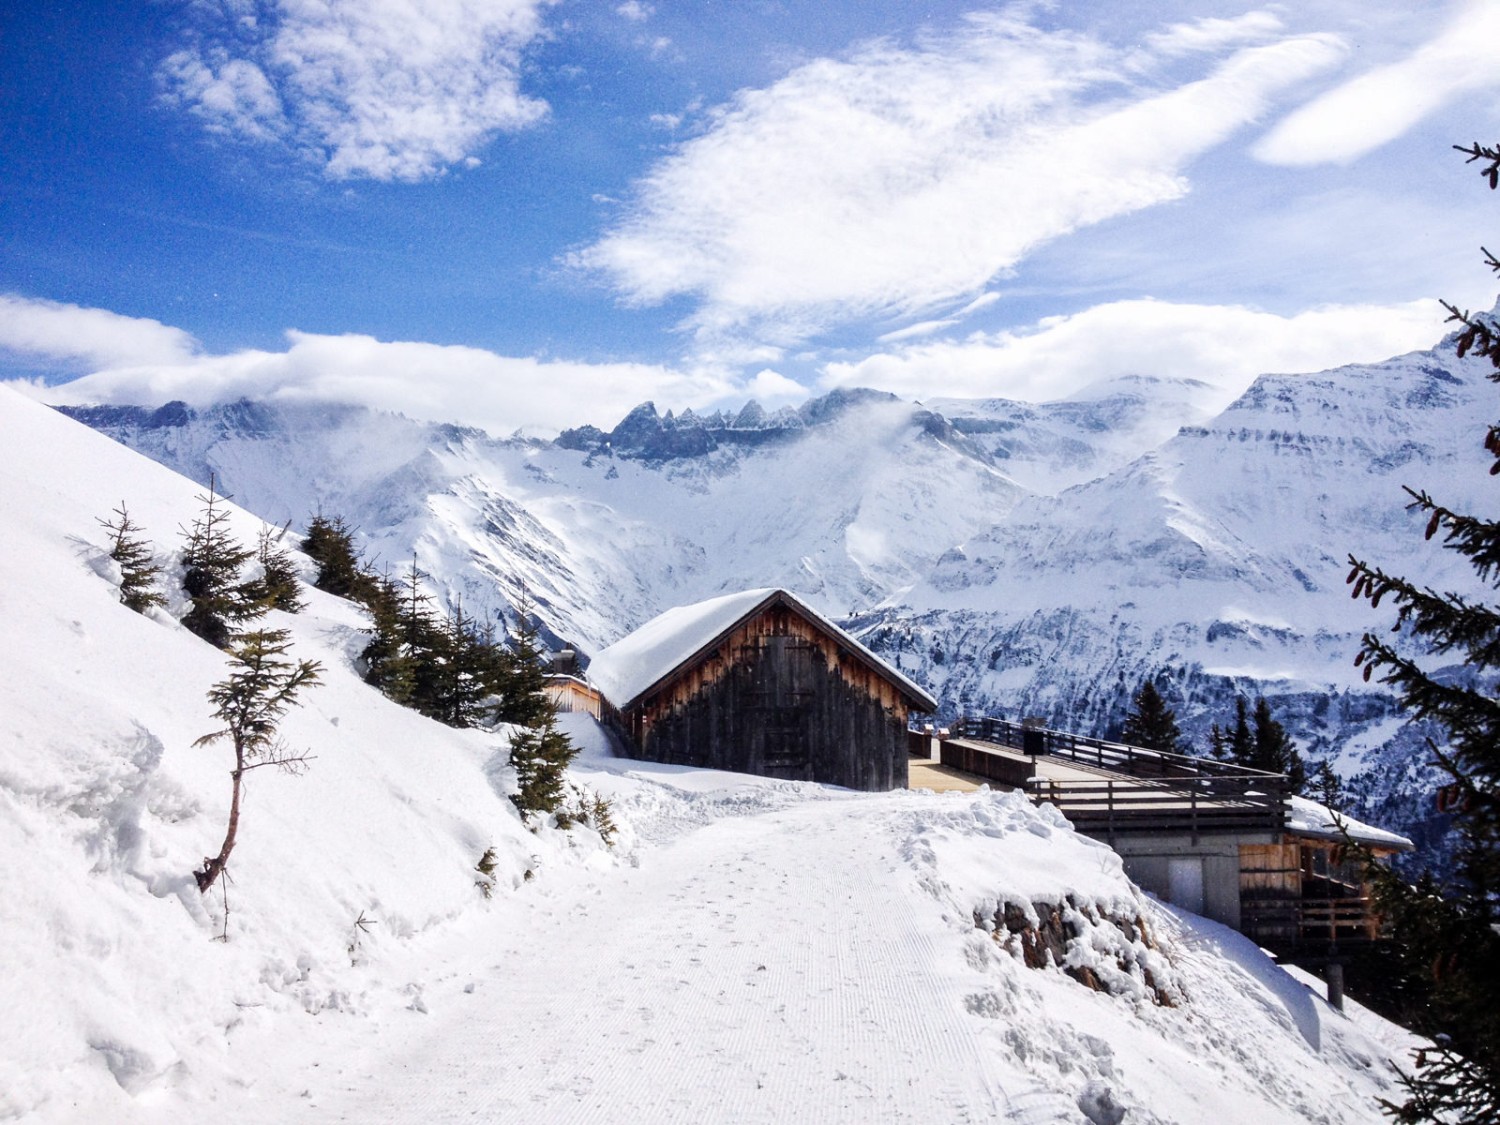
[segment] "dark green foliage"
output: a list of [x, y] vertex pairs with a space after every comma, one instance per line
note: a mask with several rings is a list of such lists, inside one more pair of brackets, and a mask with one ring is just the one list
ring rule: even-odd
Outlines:
[[1230, 759], [1239, 764], [1248, 765], [1253, 757], [1254, 742], [1249, 726], [1246, 699], [1242, 696], [1236, 696], [1236, 722], [1229, 736], [1228, 748]]
[[314, 584], [320, 590], [369, 605], [378, 592], [379, 580], [365, 571], [353, 543], [353, 531], [341, 517], [326, 518], [321, 513], [313, 517], [302, 543], [302, 552], [319, 564], [319, 571]]
[[557, 729], [557, 710], [545, 689], [545, 671], [536, 629], [530, 618], [529, 603], [524, 600], [518, 610], [518, 627], [507, 675], [507, 690], [500, 698], [494, 712], [496, 721], [518, 724], [522, 729], [512, 734], [509, 759], [517, 774], [518, 792], [511, 799], [527, 820], [555, 813], [560, 827], [565, 827], [588, 811], [565, 808], [568, 795], [566, 769], [578, 751], [566, 734]]
[[262, 567], [261, 586], [266, 607], [297, 614], [305, 608], [295, 564], [280, 544], [281, 533], [275, 533], [269, 528], [263, 528], [259, 536], [256, 555]]
[[395, 701], [437, 718], [433, 685], [439, 674], [435, 665], [444, 658], [445, 643], [442, 628], [430, 609], [430, 599], [420, 590], [421, 575], [414, 558], [407, 573], [399, 585], [387, 578], [380, 582], [370, 606], [374, 636], [362, 654], [366, 667], [365, 679]]
[[219, 648], [228, 649], [234, 633], [233, 626], [257, 618], [266, 611], [265, 592], [261, 583], [241, 581], [241, 568], [254, 556], [254, 552], [241, 546], [229, 529], [229, 516], [211, 478], [209, 492], [197, 498], [204, 504], [203, 512], [184, 533], [185, 543], [181, 559], [183, 570], [183, 589], [193, 603], [181, 622], [191, 632]]
[[151, 546], [143, 537], [143, 529], [132, 521], [124, 501], [115, 511], [116, 521], [97, 520], [112, 535], [109, 555], [121, 569], [120, 598], [122, 604], [138, 613], [145, 613], [148, 608], [165, 606], [165, 598], [156, 587], [162, 568], [154, 562]]
[[1229, 735], [1215, 722], [1211, 727], [1209, 735], [1209, 753], [1212, 758], [1221, 761], [1226, 761], [1230, 759], [1229, 740]]
[[392, 699], [452, 727], [470, 727], [503, 722], [537, 726], [550, 711], [539, 654], [534, 643], [535, 630], [523, 630], [515, 651], [497, 645], [492, 628], [481, 629], [458, 603], [446, 619], [438, 619], [421, 587], [422, 574], [414, 559], [400, 582], [377, 581], [369, 605], [374, 635], [362, 654], [366, 680]]
[[1254, 733], [1251, 759], [1243, 764], [1272, 773], [1286, 774], [1291, 792], [1301, 794], [1306, 787], [1306, 769], [1304, 761], [1281, 723], [1272, 718], [1268, 702], [1261, 696], [1256, 702], [1254, 713]]
[[1340, 778], [1327, 761], [1320, 761], [1309, 776], [1305, 794], [1333, 812], [1343, 812], [1351, 802]]
[[[550, 709], [540, 725], [523, 727], [511, 735], [509, 761], [517, 773], [518, 791], [511, 799], [527, 820], [562, 812], [566, 796], [566, 770], [577, 752], [570, 739], [557, 728], [555, 712]], [[568, 817], [559, 815], [559, 825], [565, 827]]]
[[496, 684], [498, 700], [493, 712], [493, 721], [536, 727], [555, 716], [555, 709], [545, 690], [546, 674], [536, 628], [530, 619], [529, 604], [524, 600], [518, 610], [518, 628], [510, 653], [510, 666], [504, 684]]
[[[1353, 595], [1377, 606], [1388, 597], [1395, 609], [1395, 639], [1366, 634], [1354, 662], [1395, 690], [1412, 717], [1435, 721], [1448, 732], [1444, 741], [1428, 740], [1432, 761], [1452, 779], [1439, 793], [1440, 807], [1450, 814], [1462, 840], [1455, 879], [1441, 889], [1428, 877], [1413, 887], [1373, 860], [1367, 866], [1379, 908], [1389, 927], [1406, 986], [1425, 999], [1413, 1007], [1413, 1029], [1434, 1039], [1437, 1047], [1417, 1053], [1413, 1072], [1402, 1075], [1407, 1097], [1401, 1105], [1386, 1103], [1386, 1110], [1400, 1121], [1500, 1122], [1500, 936], [1494, 928], [1500, 919], [1500, 698], [1493, 686], [1500, 668], [1500, 607], [1460, 593], [1437, 591], [1350, 556]], [[1411, 509], [1425, 515], [1428, 541], [1441, 533], [1443, 547], [1464, 556], [1483, 585], [1500, 587], [1500, 523], [1451, 510], [1425, 492], [1407, 488]], [[1490, 361], [1489, 379], [1500, 384], [1500, 332], [1493, 323], [1449, 306], [1450, 319], [1459, 322], [1458, 355], [1472, 354]], [[1399, 642], [1421, 639], [1437, 664], [1451, 665], [1456, 655], [1473, 675], [1462, 680], [1434, 675]], [[1476, 144], [1460, 150], [1480, 162], [1492, 189], [1500, 183], [1500, 148]], [[1500, 474], [1500, 426], [1488, 425], [1482, 443], [1492, 458], [1491, 475]], [[1487, 265], [1500, 274], [1500, 261], [1486, 251]]]
[[321, 666], [315, 661], [294, 661], [288, 658], [289, 634], [284, 630], [257, 630], [237, 635], [230, 649], [230, 675], [209, 690], [208, 699], [215, 706], [214, 714], [225, 726], [196, 740], [194, 746], [204, 746], [227, 740], [234, 751], [231, 804], [226, 835], [217, 856], [205, 857], [203, 868], [194, 873], [200, 892], [207, 892], [222, 873], [235, 845], [239, 823], [244, 773], [269, 764], [295, 772], [308, 758], [288, 753], [278, 734], [279, 723], [303, 689], [317, 683]]
[[1181, 752], [1182, 737], [1173, 711], [1167, 707], [1152, 681], [1146, 680], [1134, 697], [1131, 712], [1127, 715], [1120, 739], [1127, 744], [1168, 753]]

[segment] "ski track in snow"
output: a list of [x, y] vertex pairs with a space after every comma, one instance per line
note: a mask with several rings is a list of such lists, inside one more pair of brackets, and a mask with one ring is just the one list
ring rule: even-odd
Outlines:
[[[452, 1001], [419, 1039], [366, 1055], [362, 1069], [314, 1100], [319, 1119], [392, 1122], [558, 1120], [581, 1122], [819, 1121], [975, 1121], [1008, 1116], [1008, 1098], [987, 1078], [950, 965], [952, 931], [910, 879], [865, 879], [872, 863], [892, 871], [899, 865], [893, 837], [886, 856], [866, 853], [870, 832], [849, 832], [820, 800], [807, 806], [717, 821], [654, 853], [640, 868], [603, 876], [553, 903], [544, 924], [498, 915], [488, 933], [465, 937], [495, 943], [492, 974], [466, 993], [451, 981]], [[896, 801], [860, 801], [843, 810], [860, 817], [888, 815]], [[952, 1004], [935, 1005], [932, 995], [952, 991]]]

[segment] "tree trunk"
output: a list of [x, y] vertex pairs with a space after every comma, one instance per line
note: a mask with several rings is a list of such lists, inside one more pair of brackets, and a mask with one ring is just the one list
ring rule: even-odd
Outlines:
[[244, 768], [243, 750], [236, 746], [236, 767], [232, 772], [232, 797], [226, 834], [219, 853], [216, 857], [205, 857], [203, 868], [193, 873], [200, 893], [207, 893], [225, 869], [231, 852], [236, 842]]

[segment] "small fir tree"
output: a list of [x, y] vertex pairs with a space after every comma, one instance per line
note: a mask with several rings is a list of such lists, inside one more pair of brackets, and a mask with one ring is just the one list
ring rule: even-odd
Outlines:
[[319, 570], [314, 585], [320, 590], [369, 605], [377, 594], [378, 580], [364, 569], [353, 541], [353, 531], [342, 517], [326, 517], [319, 513], [310, 521], [301, 550], [318, 564]]
[[516, 635], [512, 646], [509, 673], [504, 683], [497, 684], [499, 699], [493, 714], [493, 721], [529, 726], [539, 726], [555, 715], [555, 709], [546, 692], [546, 676], [543, 653], [538, 638], [538, 631], [531, 619], [529, 600], [523, 599], [517, 611], [518, 622]]
[[245, 773], [269, 765], [295, 773], [308, 759], [305, 755], [291, 755], [278, 735], [279, 724], [288, 709], [296, 703], [302, 690], [319, 682], [320, 663], [313, 661], [293, 661], [286, 656], [291, 644], [287, 630], [257, 630], [238, 635], [230, 651], [230, 674], [210, 689], [207, 696], [223, 726], [195, 740], [194, 746], [205, 746], [228, 740], [234, 753], [230, 807], [226, 833], [217, 856], [205, 857], [203, 867], [194, 873], [199, 890], [206, 893], [223, 873], [237, 839]]
[[528, 821], [557, 812], [560, 827], [567, 827], [563, 808], [568, 795], [566, 785], [566, 769], [578, 752], [566, 734], [557, 728], [555, 711], [550, 708], [540, 725], [523, 727], [510, 736], [509, 759], [517, 774], [518, 792], [510, 798]]
[[183, 589], [192, 601], [181, 623], [197, 636], [222, 649], [229, 649], [234, 626], [258, 617], [265, 612], [264, 590], [259, 583], [241, 581], [241, 568], [255, 553], [240, 545], [230, 530], [228, 512], [211, 476], [208, 494], [197, 497], [203, 505], [203, 512], [184, 533], [185, 543], [181, 559], [183, 570]]
[[263, 527], [258, 538], [256, 557], [262, 567], [261, 583], [263, 601], [268, 607], [290, 613], [300, 613], [305, 607], [295, 564], [280, 543], [286, 529], [278, 533]]
[[1125, 743], [1167, 753], [1180, 752], [1182, 737], [1173, 712], [1165, 703], [1152, 681], [1147, 679], [1134, 697], [1131, 712], [1127, 715], [1121, 737]]
[[109, 555], [121, 569], [120, 602], [137, 613], [145, 613], [149, 608], [165, 606], [165, 597], [156, 587], [162, 568], [155, 563], [150, 543], [143, 536], [144, 529], [133, 522], [123, 501], [119, 507], [113, 510], [116, 520], [97, 520], [112, 535]]
[[1341, 778], [1326, 760], [1317, 763], [1310, 774], [1306, 794], [1332, 812], [1343, 812], [1349, 804], [1349, 798]]
[[1306, 767], [1300, 754], [1281, 723], [1272, 718], [1269, 704], [1264, 697], [1257, 697], [1254, 713], [1254, 731], [1250, 762], [1243, 763], [1256, 769], [1286, 775], [1290, 791], [1300, 794], [1306, 787]]
[[1209, 733], [1209, 752], [1211, 757], [1219, 761], [1230, 761], [1229, 736], [1218, 723], [1213, 723]]
[[1248, 707], [1244, 696], [1236, 696], [1236, 722], [1229, 735], [1228, 750], [1230, 759], [1240, 765], [1250, 766], [1254, 755], [1254, 742], [1248, 719]]

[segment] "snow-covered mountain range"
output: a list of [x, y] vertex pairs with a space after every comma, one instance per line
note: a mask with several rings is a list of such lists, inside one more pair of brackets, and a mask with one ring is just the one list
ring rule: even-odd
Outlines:
[[353, 407], [243, 402], [194, 411], [184, 406], [70, 408], [72, 415], [201, 483], [212, 473], [241, 504], [272, 522], [301, 525], [318, 509], [358, 525], [367, 554], [397, 568], [413, 553], [438, 590], [483, 617], [529, 600], [555, 640], [591, 652], [667, 607], [738, 589], [782, 584], [837, 618], [938, 694], [948, 712], [1038, 715], [1059, 726], [1099, 734], [1116, 724], [1143, 677], [1155, 676], [1193, 738], [1230, 719], [1235, 693], [1266, 694], [1305, 750], [1333, 762], [1364, 798], [1364, 814], [1428, 841], [1427, 777], [1412, 752], [1418, 741], [1385, 693], [1361, 681], [1351, 662], [1361, 633], [1389, 622], [1347, 597], [1343, 581], [1350, 552], [1447, 588], [1472, 581], [1461, 560], [1423, 541], [1401, 486], [1428, 486], [1456, 508], [1482, 507], [1486, 462], [1479, 444], [1494, 388], [1446, 342], [1429, 351], [1313, 375], [1266, 375], [1225, 409], [1206, 384], [1135, 377], [1111, 381], [1056, 404], [944, 399], [915, 404], [873, 391], [841, 391], [771, 415], [751, 403], [735, 414], [673, 414], [644, 403], [608, 433], [587, 426], [547, 441], [427, 424]]
[[[184, 630], [174, 530], [201, 513], [194, 483], [0, 387], [0, 621], [0, 928], [8, 966], [0, 987], [0, 1119], [32, 1122], [366, 1121], [901, 1121], [1358, 1123], [1374, 1120], [1414, 1039], [1353, 1003], [1342, 1015], [1237, 933], [1149, 899], [1126, 880], [1118, 856], [1018, 794], [864, 793], [614, 759], [588, 716], [567, 717], [584, 751], [571, 776], [612, 799], [619, 832], [611, 847], [590, 829], [521, 824], [502, 730], [452, 730], [397, 706], [358, 678], [363, 612], [310, 588], [304, 613], [271, 612], [268, 624], [291, 631], [297, 657], [322, 661], [322, 680], [280, 724], [289, 745], [314, 756], [304, 776], [253, 775], [226, 894], [200, 895], [191, 872], [223, 835], [231, 762], [222, 747], [194, 744], [215, 723], [204, 693], [227, 673], [224, 654]], [[155, 547], [168, 604], [143, 616], [124, 607], [100, 518], [123, 499]], [[402, 482], [414, 448], [404, 423], [365, 419], [341, 432], [370, 474]], [[277, 442], [299, 468], [325, 466], [283, 425], [246, 437], [265, 415], [237, 415], [234, 440]], [[1027, 968], [1022, 941], [1055, 916], [1057, 957]], [[262, 522], [231, 507], [235, 537], [252, 542]], [[475, 862], [493, 849], [492, 893], [481, 894]], [[415, 453], [419, 464], [440, 467], [453, 452]], [[480, 439], [451, 431], [455, 449]]]

